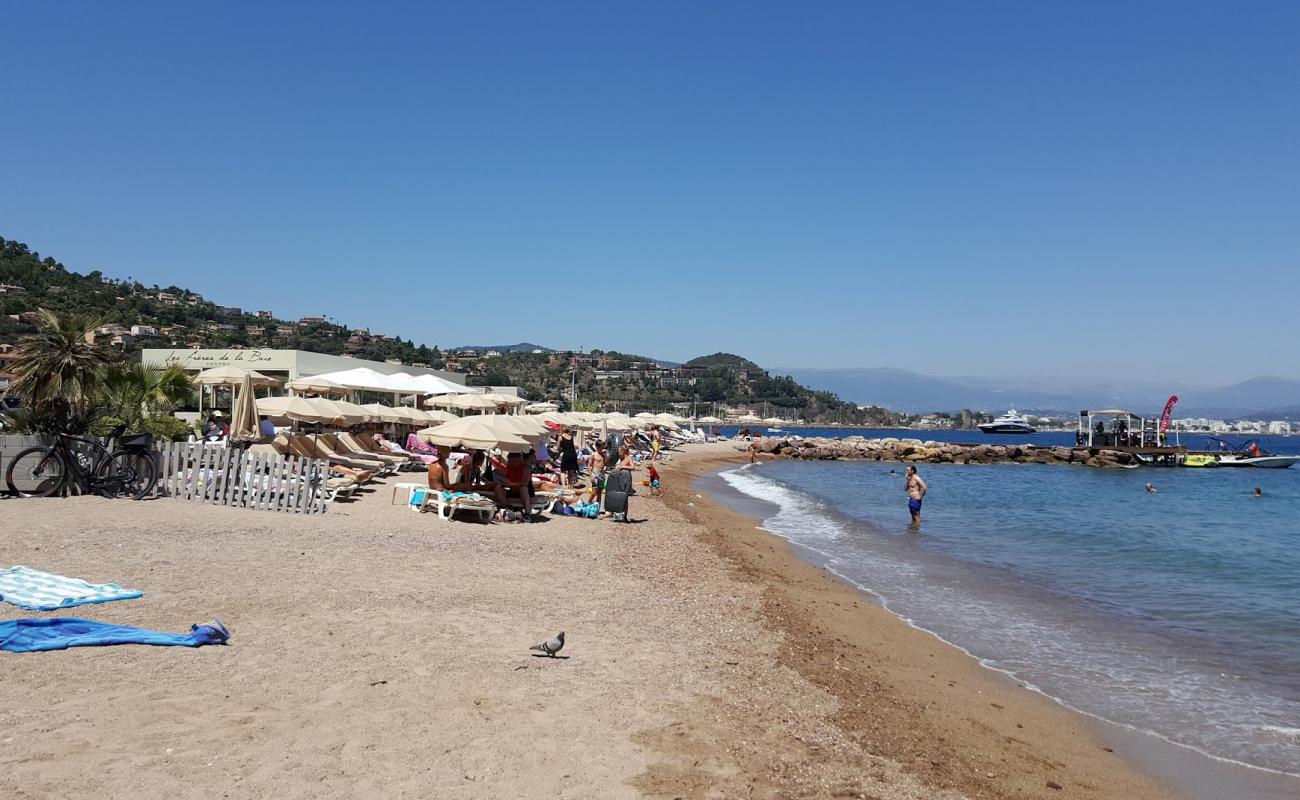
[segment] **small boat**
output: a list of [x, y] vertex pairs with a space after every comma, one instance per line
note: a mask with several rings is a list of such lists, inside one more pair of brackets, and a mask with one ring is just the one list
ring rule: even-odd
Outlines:
[[[1261, 449], [1257, 440], [1250, 440], [1235, 446], [1229, 442], [1212, 437], [1208, 441], [1219, 449], [1206, 454], [1216, 460], [1218, 466], [1281, 469], [1289, 468], [1300, 461], [1300, 455], [1279, 455]], [[1200, 454], [1189, 454], [1189, 459]]]
[[1231, 455], [1227, 455], [1220, 458], [1219, 462], [1220, 466], [1231, 466], [1282, 469], [1288, 468], [1300, 461], [1300, 455], [1295, 456], [1266, 454], [1261, 456], [1238, 457]]
[[1025, 418], [1017, 414], [1014, 409], [1010, 409], [1008, 413], [996, 418], [993, 422], [980, 424], [978, 428], [985, 434], [1034, 434], [1037, 430], [1031, 426]]

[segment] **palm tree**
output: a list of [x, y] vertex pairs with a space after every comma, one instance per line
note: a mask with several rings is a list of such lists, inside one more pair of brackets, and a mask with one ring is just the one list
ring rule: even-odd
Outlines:
[[100, 389], [103, 405], [111, 414], [131, 426], [136, 426], [148, 415], [168, 412], [178, 406], [186, 404], [193, 396], [193, 389], [190, 378], [179, 365], [173, 364], [163, 368], [151, 367], [138, 363], [112, 365], [105, 369]]
[[40, 419], [48, 421], [50, 425], [69, 426], [83, 425], [92, 400], [98, 390], [103, 369], [117, 360], [116, 354], [95, 341], [94, 334], [100, 322], [86, 317], [62, 316], [43, 308], [37, 312], [40, 316], [37, 332], [21, 337], [11, 368], [14, 378], [9, 390]]

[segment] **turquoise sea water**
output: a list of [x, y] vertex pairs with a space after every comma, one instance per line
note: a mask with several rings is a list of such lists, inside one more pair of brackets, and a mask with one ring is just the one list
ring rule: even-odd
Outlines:
[[[892, 611], [1073, 707], [1221, 758], [1300, 775], [1300, 470], [1182, 469], [1103, 470], [1043, 465], [921, 465], [929, 487], [920, 530], [909, 528], [900, 464], [787, 461], [725, 471], [721, 477], [741, 492], [771, 503], [764, 527], [803, 547], [845, 579], [878, 594]], [[1143, 489], [1149, 480], [1160, 490], [1152, 495]]]

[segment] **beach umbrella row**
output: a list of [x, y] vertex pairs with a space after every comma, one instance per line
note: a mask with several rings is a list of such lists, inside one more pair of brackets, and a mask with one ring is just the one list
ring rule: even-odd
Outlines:
[[334, 400], [320, 397], [285, 396], [257, 399], [256, 404], [256, 413], [272, 417], [288, 418], [297, 422], [355, 424], [374, 422], [409, 424], [437, 424], [460, 418], [446, 412], [419, 409], [410, 407], [391, 407], [380, 404], [359, 405], [345, 400]]

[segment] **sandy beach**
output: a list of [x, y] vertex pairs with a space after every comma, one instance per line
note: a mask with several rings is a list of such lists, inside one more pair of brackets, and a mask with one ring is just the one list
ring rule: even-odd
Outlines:
[[[1098, 741], [1082, 718], [983, 669], [965, 654], [909, 626], [790, 552], [783, 542], [689, 489], [690, 479], [739, 456], [728, 444], [681, 453], [664, 471], [669, 498], [633, 498], [633, 525], [555, 517], [534, 526], [450, 523], [391, 504], [386, 486], [318, 517], [299, 517], [158, 500], [137, 503], [96, 499], [6, 500], [5, 562], [142, 589], [144, 598], [81, 608], [63, 614], [179, 632], [219, 615], [233, 633], [229, 646], [196, 649], [126, 646], [19, 655], [6, 653], [0, 718], [4, 797], [65, 797], [84, 792], [106, 797], [566, 797], [1161, 798], [1173, 795]], [[561, 629], [569, 636], [563, 659], [535, 657], [527, 646]], [[2, 605], [0, 619], [52, 616]]]

